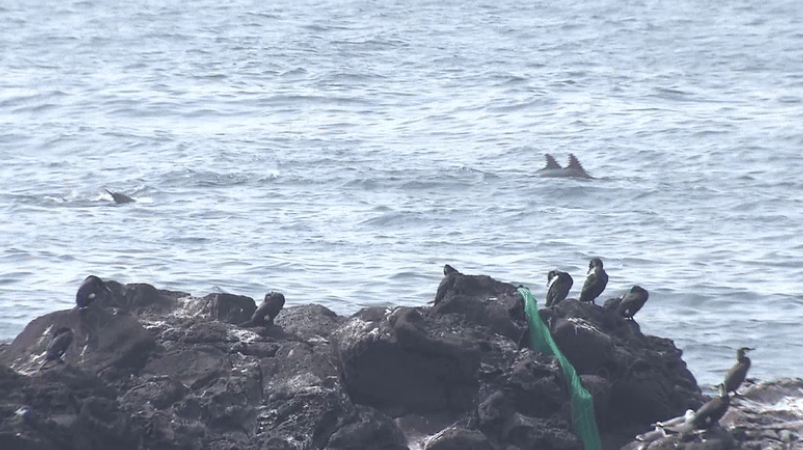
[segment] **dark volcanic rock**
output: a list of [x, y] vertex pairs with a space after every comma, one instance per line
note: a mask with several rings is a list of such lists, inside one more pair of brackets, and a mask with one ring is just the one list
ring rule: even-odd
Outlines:
[[353, 421], [345, 424], [332, 434], [327, 445], [327, 450], [360, 450], [368, 448], [378, 450], [407, 450], [406, 439], [401, 429], [395, 424], [391, 418], [370, 407], [358, 407]]
[[31, 376], [21, 376], [6, 368], [0, 369], [0, 441], [4, 449], [15, 449], [38, 448], [42, 449], [103, 448], [137, 449], [137, 440], [129, 418], [121, 409], [116, 399], [116, 391], [108, 386], [98, 377], [68, 364], [62, 364]]
[[43, 357], [48, 343], [48, 331], [63, 326], [74, 329], [74, 336], [72, 342], [62, 359], [71, 364], [79, 363], [89, 371], [113, 378], [119, 377], [137, 370], [144, 365], [149, 353], [156, 345], [154, 336], [146, 330], [135, 317], [123, 314], [116, 314], [93, 305], [85, 310], [74, 309], [54, 312], [33, 320], [0, 355], [0, 363], [8, 365], [19, 372], [32, 373], [39, 370], [44, 361]]
[[514, 413], [519, 412], [531, 417], [551, 420], [553, 425], [564, 428], [570, 419], [568, 413], [568, 393], [565, 381], [555, 358], [527, 350], [514, 354], [509, 366], [502, 370], [480, 375], [483, 383], [478, 395], [478, 404], [477, 411], [479, 428], [491, 434], [501, 435], [506, 423]]
[[610, 429], [608, 413], [610, 409], [611, 383], [606, 379], [602, 377], [594, 375], [581, 375], [580, 377], [585, 388], [593, 397], [595, 413], [595, 418], [597, 422], [598, 429], [605, 430]]
[[747, 386], [747, 382], [741, 386], [740, 397], [731, 395], [731, 407], [719, 423], [726, 426], [744, 449], [803, 449], [803, 379], [795, 378], [760, 382]]
[[608, 406], [604, 412], [601, 404], [595, 404], [595, 410], [606, 419], [598, 422], [603, 431], [617, 429], [632, 435], [655, 422], [683, 415], [686, 410], [698, 408], [704, 401], [694, 378], [681, 358], [682, 352], [675, 347], [671, 340], [642, 335], [636, 323], [623, 318], [613, 310], [568, 298], [557, 305], [540, 311], [543, 320], [550, 326], [554, 339], [580, 375], [592, 375], [604, 379], [610, 391], [604, 397]]
[[[285, 308], [270, 329], [276, 331], [275, 335], [261, 336], [246, 348], [255, 348], [259, 343], [276, 345], [276, 350], [272, 357], [260, 357], [260, 365], [263, 376], [263, 403], [260, 407], [256, 433], [260, 442], [266, 443], [264, 448], [282, 448], [280, 442], [296, 442], [316, 448], [324, 448], [334, 432], [348, 424], [354, 424], [357, 411], [344, 392], [339, 380], [330, 340], [332, 331], [346, 319], [339, 317], [326, 308], [316, 304]], [[344, 442], [356, 442], [358, 436], [368, 436], [357, 433]], [[367, 442], [365, 448], [370, 448]]]
[[159, 290], [150, 285], [141, 283], [123, 285], [112, 280], [108, 280], [106, 284], [114, 294], [101, 299], [98, 303], [104, 309], [119, 309], [139, 316], [164, 314], [175, 309], [178, 305], [178, 298], [190, 297], [188, 293]]
[[430, 439], [426, 445], [425, 450], [494, 450], [498, 448], [482, 433], [478, 431], [461, 428], [447, 428]]
[[[448, 297], [454, 297], [463, 295], [485, 299], [491, 298], [500, 295], [506, 295], [515, 296], [517, 288], [511, 284], [498, 281], [486, 275], [468, 275], [458, 272], [454, 272], [444, 277], [439, 286], [434, 301], [435, 306]], [[523, 304], [521, 311], [523, 317]]]
[[614, 358], [615, 346], [612, 338], [585, 320], [577, 317], [567, 319], [557, 318], [551, 328], [553, 337], [560, 347], [564, 355], [568, 358], [579, 374], [591, 374], [606, 373], [615, 369], [611, 364]]
[[509, 284], [499, 282], [487, 276], [479, 275], [466, 275], [459, 273], [452, 273], [443, 279], [431, 312], [438, 314], [460, 314], [472, 323], [488, 327], [495, 332], [514, 340], [520, 339], [527, 329], [522, 297], [517, 294], [515, 287]]
[[218, 294], [211, 294], [204, 299], [208, 301], [205, 311], [209, 313], [211, 317], [223, 322], [235, 324], [239, 324], [249, 320], [257, 308], [255, 301], [250, 297], [223, 293]]
[[216, 348], [197, 345], [190, 348], [183, 348], [163, 353], [154, 357], [142, 370], [142, 375], [146, 377], [172, 377], [191, 389], [200, 389], [216, 379], [228, 375], [232, 372], [233, 365], [228, 354]]
[[128, 404], [149, 404], [158, 409], [164, 409], [170, 407], [185, 396], [189, 390], [184, 384], [168, 376], [160, 378], [153, 378], [148, 380], [144, 383], [134, 387], [124, 394], [122, 401]]
[[[250, 297], [219, 293], [198, 298], [141, 284], [122, 285], [108, 280], [112, 295], [86, 308], [55, 312], [32, 321], [11, 344], [0, 349], [0, 448], [63, 449], [330, 449], [374, 449], [403, 450], [412, 444], [429, 450], [460, 449], [522, 450], [535, 449], [582, 449], [582, 443], [571, 431], [568, 387], [556, 359], [521, 346], [527, 328], [522, 302], [514, 286], [485, 276], [451, 273], [443, 279], [432, 308], [367, 308], [350, 317], [341, 317], [321, 305], [287, 306], [272, 324], [245, 329], [236, 325], [249, 319], [257, 305]], [[595, 411], [608, 449], [647, 429], [651, 421], [667, 419], [703, 402], [700, 391], [671, 340], [642, 335], [637, 324], [603, 308], [569, 299], [540, 312], [595, 399]], [[62, 360], [40, 371], [52, 330], [66, 325], [75, 335]], [[781, 442], [793, 442], [797, 435], [778, 433]]]
[[503, 440], [519, 448], [547, 449], [570, 449], [583, 450], [583, 445], [579, 438], [566, 428], [556, 428], [543, 419], [526, 416], [516, 412], [504, 424], [502, 436]]
[[[569, 419], [568, 394], [563, 375], [554, 358], [517, 347], [525, 326], [520, 296], [510, 296], [516, 287], [481, 277], [449, 274], [459, 288], [454, 293], [448, 286], [440, 291], [437, 305], [430, 310], [404, 307], [390, 310], [369, 308], [356, 314], [334, 334], [336, 356], [345, 388], [354, 402], [373, 406], [395, 416], [413, 413], [426, 415], [447, 412], [467, 419], [494, 445], [514, 444], [522, 448], [582, 448], [580, 441], [567, 431]], [[478, 286], [477, 296], [471, 296], [468, 286]]]
[[359, 314], [334, 333], [336, 341], [335, 349], [341, 374], [348, 393], [355, 402], [372, 406], [399, 415], [412, 412], [431, 412], [443, 409], [458, 412], [466, 411], [472, 404], [478, 385], [475, 374], [479, 367], [483, 350], [493, 351], [494, 345], [503, 345], [498, 336], [472, 336], [468, 328], [455, 319], [448, 323], [441, 317], [425, 317], [420, 309], [403, 307], [392, 311], [379, 320], [365, 321], [359, 318]]

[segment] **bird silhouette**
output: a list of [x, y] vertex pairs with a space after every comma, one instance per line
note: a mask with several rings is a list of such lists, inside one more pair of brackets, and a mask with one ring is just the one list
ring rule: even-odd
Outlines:
[[604, 290], [608, 281], [608, 276], [603, 267], [603, 263], [600, 258], [592, 258], [589, 263], [589, 268], [586, 279], [582, 288], [579, 300], [583, 302], [593, 302]]
[[551, 270], [548, 274], [548, 290], [546, 298], [546, 306], [548, 307], [558, 303], [566, 298], [573, 284], [573, 279], [568, 273], [555, 270]]
[[746, 352], [755, 349], [743, 347], [737, 350], [737, 363], [728, 370], [723, 383], [726, 391], [735, 393], [744, 380], [751, 365], [751, 360], [746, 356]]
[[282, 309], [285, 303], [285, 297], [280, 293], [275, 291], [271, 291], [266, 294], [264, 300], [253, 314], [251, 318], [239, 326], [244, 327], [265, 326], [272, 325], [276, 317]]

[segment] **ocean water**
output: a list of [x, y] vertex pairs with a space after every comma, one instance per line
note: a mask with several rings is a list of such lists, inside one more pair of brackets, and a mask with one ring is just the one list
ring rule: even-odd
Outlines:
[[[674, 339], [702, 387], [718, 383], [742, 346], [755, 347], [751, 377], [803, 376], [798, 360], [803, 348], [803, 127], [803, 10], [797, 0], [676, 2], [603, 0], [555, 2], [473, 1], [98, 1], [0, 2], [0, 340], [10, 341], [31, 319], [54, 310], [72, 308], [77, 287], [87, 274], [192, 293], [228, 292], [260, 298], [269, 290], [281, 290], [290, 304], [320, 303], [344, 315], [369, 305], [424, 305], [434, 297], [445, 262], [461, 270], [527, 286], [541, 299], [546, 291], [546, 273], [554, 267], [572, 273], [578, 295], [589, 258], [601, 256], [611, 279], [602, 299], [621, 294], [637, 283], [651, 292], [650, 300], [636, 317], [644, 332]], [[564, 163], [573, 152], [595, 180], [534, 178], [548, 152]], [[116, 205], [103, 187], [130, 195], [136, 203]]]

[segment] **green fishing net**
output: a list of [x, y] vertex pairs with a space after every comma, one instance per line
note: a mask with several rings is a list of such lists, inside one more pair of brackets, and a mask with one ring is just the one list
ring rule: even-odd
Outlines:
[[527, 288], [519, 287], [518, 292], [524, 300], [526, 314], [530, 331], [530, 345], [532, 349], [544, 353], [550, 354], [556, 357], [567, 380], [571, 395], [571, 412], [574, 431], [583, 441], [585, 450], [601, 450], [601, 443], [595, 420], [593, 399], [590, 393], [582, 386], [580, 378], [571, 364], [562, 353], [553, 339], [548, 327], [542, 320], [539, 314], [536, 300]]

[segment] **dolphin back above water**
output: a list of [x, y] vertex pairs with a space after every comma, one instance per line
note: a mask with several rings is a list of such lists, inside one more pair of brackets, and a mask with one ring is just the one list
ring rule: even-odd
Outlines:
[[121, 193], [113, 192], [105, 188], [103, 188], [106, 192], [112, 196], [116, 204], [122, 204], [127, 203], [134, 202], [136, 201], [132, 198], [126, 195]]
[[546, 166], [542, 169], [539, 170], [534, 174], [539, 177], [568, 177], [592, 179], [593, 177], [589, 176], [584, 169], [577, 158], [572, 154], [569, 155], [569, 163], [565, 168], [560, 166], [551, 155], [546, 154]]

